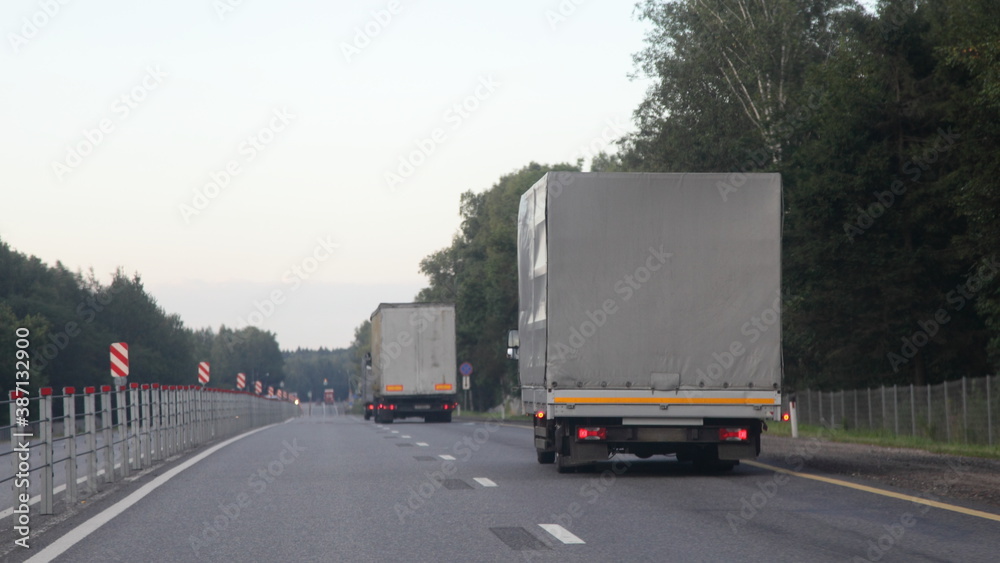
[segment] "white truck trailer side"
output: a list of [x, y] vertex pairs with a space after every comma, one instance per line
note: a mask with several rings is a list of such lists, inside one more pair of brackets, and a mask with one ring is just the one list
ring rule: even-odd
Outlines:
[[519, 323], [512, 343], [517, 349], [522, 400], [534, 415], [534, 438], [539, 463], [557, 463], [560, 472], [608, 459], [613, 453], [631, 453], [641, 457], [667, 453], [708, 467], [725, 469], [758, 455], [765, 420], [780, 418], [782, 366], [780, 304], [782, 203], [779, 174], [663, 174], [550, 172], [521, 196], [518, 221]]

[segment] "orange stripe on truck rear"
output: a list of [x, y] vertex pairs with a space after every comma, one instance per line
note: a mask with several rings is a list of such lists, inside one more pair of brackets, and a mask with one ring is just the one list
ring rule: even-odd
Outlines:
[[772, 405], [776, 404], [774, 399], [770, 398], [655, 398], [629, 397], [558, 397], [553, 400], [557, 404], [680, 404], [727, 404], [750, 405]]

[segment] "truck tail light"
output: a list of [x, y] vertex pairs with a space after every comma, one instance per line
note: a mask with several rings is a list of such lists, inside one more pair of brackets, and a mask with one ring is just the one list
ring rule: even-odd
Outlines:
[[719, 428], [719, 437], [720, 441], [746, 441], [749, 437], [749, 431], [745, 428]]
[[598, 440], [606, 440], [607, 437], [606, 428], [600, 427], [580, 427], [577, 431], [577, 438], [580, 440], [587, 440], [591, 441]]
[[786, 412], [782, 414], [781, 419], [782, 421], [787, 422], [790, 420], [790, 414]]
[[450, 405], [446, 403], [443, 405], [443, 409], [445, 410], [449, 410], [450, 406]]
[[391, 404], [389, 407], [390, 410], [396, 410], [396, 406], [395, 404]]
[[539, 419], [540, 420], [544, 420], [546, 416], [546, 414], [544, 410], [540, 410], [535, 413], [535, 418]]

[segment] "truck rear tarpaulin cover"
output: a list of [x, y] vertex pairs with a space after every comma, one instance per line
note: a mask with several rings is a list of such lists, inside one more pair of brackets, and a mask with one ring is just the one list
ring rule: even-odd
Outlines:
[[653, 174], [549, 172], [521, 197], [518, 222], [520, 373], [522, 387], [557, 389], [648, 389], [660, 391], [691, 389], [777, 389], [781, 377], [780, 326], [781, 181], [779, 174]]
[[456, 392], [455, 314], [454, 305], [427, 303], [387, 304], [382, 303], [372, 315], [372, 389], [376, 396], [390, 395], [433, 395], [452, 394]]

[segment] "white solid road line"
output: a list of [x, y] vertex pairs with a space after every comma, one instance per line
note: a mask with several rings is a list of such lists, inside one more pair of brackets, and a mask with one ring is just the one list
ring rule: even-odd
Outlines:
[[416, 445], [419, 446], [424, 447], [428, 447], [429, 444], [424, 442], [417, 442]]
[[472, 479], [484, 487], [497, 487], [498, 485], [494, 482], [488, 478], [482, 477], [479, 477]]
[[450, 455], [444, 454], [440, 454], [442, 455], [437, 456], [444, 460], [454, 461], [456, 458]]
[[565, 544], [584, 544], [584, 541], [561, 526], [557, 524], [539, 524], [540, 527], [560, 541]]
[[229, 444], [276, 425], [272, 424], [236, 436], [216, 445], [173, 468], [143, 486], [138, 490], [85, 522], [61, 537], [26, 561], [25, 563], [41, 563], [51, 561], [63, 553], [146, 496], [181, 472]]

